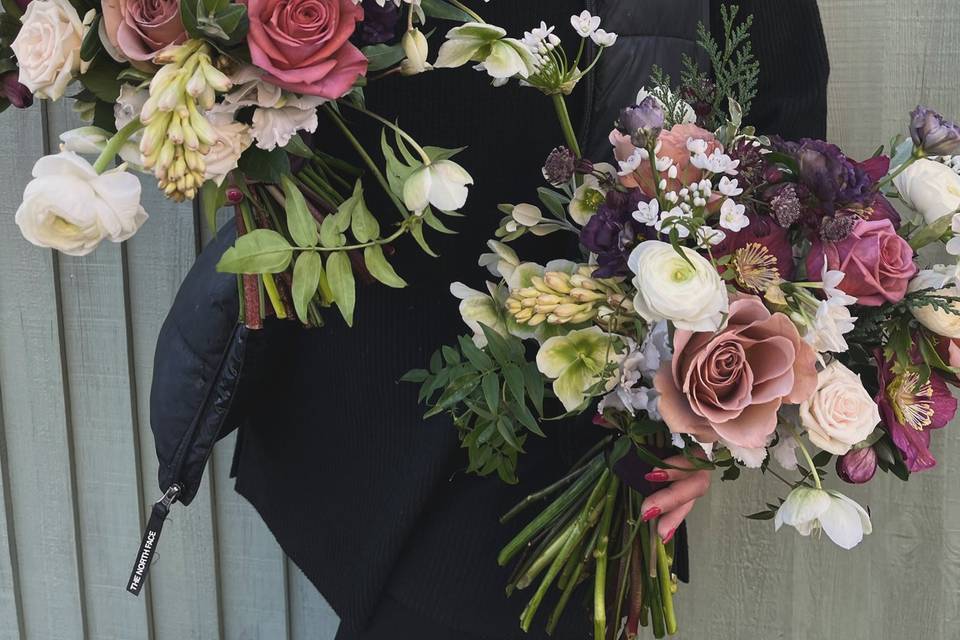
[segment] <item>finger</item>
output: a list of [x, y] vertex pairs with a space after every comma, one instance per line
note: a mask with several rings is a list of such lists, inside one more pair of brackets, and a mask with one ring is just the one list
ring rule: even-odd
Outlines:
[[679, 506], [668, 513], [659, 518], [657, 530], [659, 535], [665, 543], [670, 541], [677, 529], [694, 507], [695, 501], [690, 501]]
[[661, 515], [666, 514], [684, 504], [704, 495], [709, 487], [710, 479], [709, 472], [705, 471], [690, 472], [684, 477], [676, 481], [672, 484], [654, 493], [645, 499], [641, 508], [641, 518], [646, 521]]
[[690, 461], [685, 457], [681, 455], [677, 455], [666, 459], [663, 462], [678, 469], [666, 468], [656, 468], [645, 475], [645, 479], [650, 482], [673, 482], [687, 477], [696, 469]]

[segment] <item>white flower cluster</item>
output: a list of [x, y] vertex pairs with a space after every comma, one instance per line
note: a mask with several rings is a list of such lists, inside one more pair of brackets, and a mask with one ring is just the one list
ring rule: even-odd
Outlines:
[[616, 42], [618, 37], [616, 33], [606, 31], [600, 27], [601, 21], [600, 16], [593, 16], [586, 10], [577, 15], [571, 16], [571, 25], [580, 37], [585, 38], [590, 38], [597, 46], [604, 47], [608, 47], [613, 46]]

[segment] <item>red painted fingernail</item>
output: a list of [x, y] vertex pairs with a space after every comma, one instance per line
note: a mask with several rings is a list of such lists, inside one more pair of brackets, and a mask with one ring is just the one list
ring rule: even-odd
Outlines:
[[670, 542], [670, 541], [673, 537], [676, 531], [676, 529], [671, 529], [662, 540], [663, 543], [666, 544]]
[[652, 507], [646, 511], [642, 513], [642, 521], [646, 522], [661, 515], [662, 511], [660, 507]]
[[645, 474], [645, 480], [652, 482], [664, 482], [668, 480], [668, 475], [666, 471], [662, 470], [654, 470]]

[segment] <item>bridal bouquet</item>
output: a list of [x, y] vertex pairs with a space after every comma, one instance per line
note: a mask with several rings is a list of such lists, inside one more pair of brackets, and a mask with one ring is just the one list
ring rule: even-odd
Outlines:
[[[4, 0], [0, 23], [0, 107], [29, 107], [33, 99], [60, 100], [75, 86], [76, 110], [90, 125], [61, 134], [61, 152], [38, 160], [15, 219], [28, 241], [73, 255], [87, 255], [103, 240], [120, 242], [132, 236], [148, 217], [140, 202], [141, 184], [131, 171], [153, 174], [160, 190], [175, 201], [198, 199], [212, 227], [218, 209], [227, 203], [235, 208], [238, 240], [219, 262], [219, 270], [238, 274], [243, 322], [257, 329], [266, 315], [296, 318], [309, 327], [322, 325], [321, 309], [335, 303], [349, 325], [355, 306], [355, 273], [364, 273], [392, 288], [406, 285], [386, 259], [383, 247], [408, 233], [429, 254], [424, 228], [449, 232], [439, 215], [452, 216], [465, 204], [472, 176], [452, 159], [460, 150], [423, 146], [406, 131], [365, 107], [363, 86], [391, 74], [413, 75], [438, 67], [478, 62], [494, 80], [533, 75], [537, 60], [526, 46], [487, 24], [458, 0], [155, 0]], [[329, 119], [366, 165], [362, 169], [324, 151], [310, 139], [321, 117]], [[428, 63], [429, 45], [421, 28], [429, 19], [461, 24], [448, 32], [449, 43], [434, 64]], [[380, 149], [365, 150], [350, 129], [350, 117], [374, 119], [382, 129]], [[383, 188], [396, 211], [396, 223], [373, 215], [365, 203], [365, 188]]]
[[[750, 20], [737, 25], [733, 11], [725, 13], [726, 49], [701, 32], [701, 41], [713, 63], [713, 75], [702, 74], [690, 61], [677, 89], [660, 73], [620, 115], [609, 136], [614, 165], [581, 157], [573, 138], [550, 154], [541, 170], [547, 184], [538, 190], [538, 202], [502, 205], [503, 222], [480, 262], [495, 277], [480, 291], [456, 282], [450, 287], [473, 334], [435, 352], [428, 369], [411, 371], [405, 379], [422, 384], [421, 399], [431, 405], [427, 415], [449, 412], [469, 457], [469, 471], [516, 483], [518, 458], [532, 438], [549, 437], [551, 420], [584, 415], [581, 428], [597, 430], [596, 444], [566, 476], [505, 513], [504, 522], [539, 503], [543, 507], [502, 551], [498, 562], [514, 567], [506, 592], [533, 589], [520, 623], [526, 631], [551, 593], [555, 594], [546, 626], [552, 631], [578, 584], [591, 584], [596, 639], [633, 636], [649, 624], [655, 637], [676, 633], [677, 541], [672, 537], [693, 504], [666, 514], [643, 506], [645, 497], [670, 480], [716, 470], [732, 481], [745, 469], [756, 469], [784, 485], [751, 517], [794, 528], [803, 536], [823, 533], [841, 548], [853, 548], [873, 527], [866, 509], [826, 483], [831, 463], [840, 481], [865, 484], [879, 469], [903, 479], [936, 465], [930, 437], [952, 419], [958, 407], [947, 386], [957, 385], [960, 362], [960, 295], [956, 265], [920, 268], [917, 251], [942, 242], [949, 254], [960, 255], [960, 126], [921, 106], [911, 114], [909, 139], [881, 146], [874, 156], [860, 163], [821, 139], [792, 141], [759, 135], [741, 122], [755, 90], [757, 67], [746, 44]], [[507, 243], [523, 235], [570, 234], [582, 249], [542, 265], [525, 261]]]

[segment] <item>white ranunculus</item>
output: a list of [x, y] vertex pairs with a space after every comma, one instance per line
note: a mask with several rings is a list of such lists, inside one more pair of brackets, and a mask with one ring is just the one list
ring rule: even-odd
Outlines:
[[798, 406], [801, 424], [806, 428], [809, 439], [816, 446], [835, 455], [842, 455], [869, 436], [880, 421], [879, 409], [876, 403], [864, 387], [859, 376], [838, 361], [833, 361], [819, 372], [816, 392]]
[[418, 214], [424, 211], [429, 204], [442, 211], [455, 211], [465, 204], [468, 194], [468, 185], [473, 185], [473, 180], [469, 173], [460, 165], [450, 160], [440, 160], [417, 168], [406, 180], [403, 187], [403, 200], [409, 210]]
[[960, 207], [960, 176], [949, 167], [939, 162], [920, 158], [893, 180], [901, 196], [908, 205], [921, 214], [928, 224], [932, 224], [942, 217], [957, 212]]
[[68, 85], [81, 70], [80, 50], [84, 35], [84, 24], [77, 12], [68, 0], [35, 0], [30, 3], [21, 19], [23, 25], [11, 46], [17, 58], [20, 82], [38, 97], [56, 100], [63, 96]]
[[801, 486], [791, 491], [786, 500], [778, 509], [775, 516], [775, 530], [779, 531], [784, 524], [795, 527], [801, 535], [808, 536], [816, 530], [822, 529], [833, 542], [844, 549], [851, 549], [861, 542], [864, 536], [872, 533], [872, 524], [868, 513], [858, 504], [849, 498], [838, 492]]
[[[932, 289], [935, 294], [954, 297], [960, 297], [960, 289], [954, 279], [955, 267], [949, 267], [945, 265], [935, 265], [929, 269], [921, 270], [909, 284], [908, 291], [913, 292], [923, 290]], [[960, 315], [942, 310], [929, 305], [918, 307], [911, 305], [910, 309], [915, 318], [924, 326], [935, 334], [948, 338], [960, 339]], [[960, 314], [960, 303], [954, 302], [950, 306]]]
[[252, 138], [249, 126], [234, 119], [234, 114], [230, 108], [218, 105], [206, 113], [206, 118], [213, 128], [218, 137], [204, 158], [205, 164], [205, 179], [215, 181], [218, 186], [222, 184], [228, 173], [237, 168], [239, 160], [242, 154], [252, 143]]
[[327, 101], [323, 98], [312, 96], [295, 97], [291, 96], [277, 103], [277, 106], [269, 108], [257, 108], [254, 112], [250, 131], [259, 149], [268, 150], [286, 146], [295, 134], [302, 130], [312, 133], [318, 127], [317, 107]]
[[73, 152], [64, 151], [58, 154], [44, 157], [38, 160], [33, 169], [34, 179], [29, 182], [24, 192], [23, 201], [15, 214], [15, 221], [26, 239], [37, 246], [53, 248], [70, 255], [87, 255], [105, 238], [118, 243], [132, 236], [147, 219], [147, 214], [140, 204], [141, 186], [139, 179], [121, 168], [98, 174], [88, 162]]
[[713, 265], [698, 253], [686, 247], [680, 247], [687, 259], [682, 256], [668, 243], [652, 240], [641, 243], [633, 250], [628, 260], [628, 266], [635, 275], [633, 282], [637, 290], [634, 302], [637, 312], [648, 322], [670, 320], [677, 328], [693, 331], [714, 331], [720, 327], [729, 305], [726, 287]]

